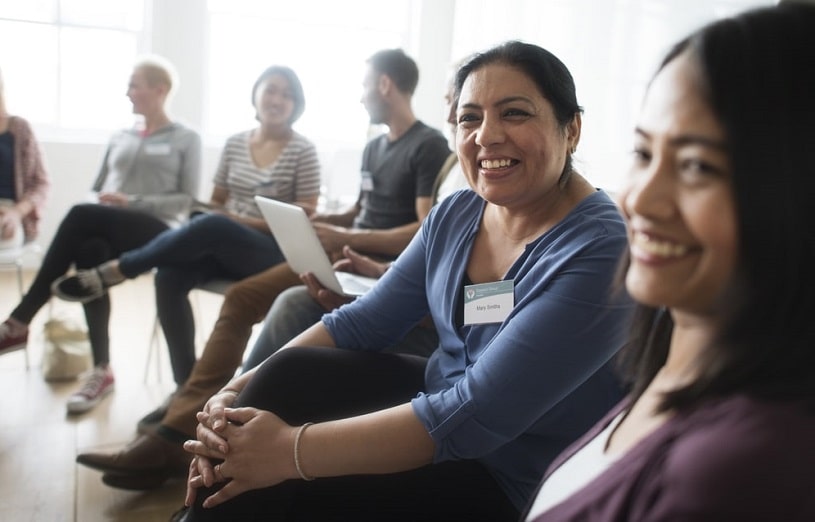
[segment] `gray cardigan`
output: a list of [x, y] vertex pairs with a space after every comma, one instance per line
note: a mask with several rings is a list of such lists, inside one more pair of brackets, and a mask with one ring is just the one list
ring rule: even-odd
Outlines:
[[197, 198], [200, 181], [201, 155], [201, 140], [196, 132], [178, 123], [172, 123], [147, 136], [142, 136], [138, 130], [126, 130], [118, 133], [112, 138], [107, 150], [98, 176], [92, 190], [99, 192], [119, 192], [130, 195], [129, 207], [147, 212], [173, 226], [184, 220], [193, 199]]

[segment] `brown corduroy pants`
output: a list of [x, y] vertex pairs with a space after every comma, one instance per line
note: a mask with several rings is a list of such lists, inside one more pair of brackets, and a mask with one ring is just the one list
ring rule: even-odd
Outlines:
[[254, 325], [262, 320], [279, 294], [288, 288], [301, 284], [298, 274], [292, 271], [287, 262], [274, 266], [258, 274], [242, 280], [229, 287], [213, 330], [198, 361], [194, 365], [191, 375], [175, 395], [161, 424], [194, 439], [197, 424], [196, 413], [202, 409], [208, 399], [231, 379], [242, 363], [243, 355]]

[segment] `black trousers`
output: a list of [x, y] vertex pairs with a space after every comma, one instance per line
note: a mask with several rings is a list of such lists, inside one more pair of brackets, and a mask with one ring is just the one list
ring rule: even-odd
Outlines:
[[[117, 257], [124, 252], [143, 245], [169, 228], [163, 221], [142, 211], [96, 204], [81, 204], [72, 207], [61, 223], [44, 257], [40, 268], [32, 284], [19, 304], [11, 313], [11, 317], [27, 324], [31, 322], [34, 316], [51, 298], [51, 284], [59, 277], [65, 274], [73, 263], [78, 269], [90, 268]], [[95, 365], [109, 363], [109, 337], [108, 326], [110, 314], [110, 300], [107, 294], [100, 298], [85, 304], [84, 308]]]
[[[411, 471], [386, 475], [364, 475], [317, 479], [313, 481], [290, 480], [276, 486], [247, 492], [215, 508], [203, 509], [200, 503], [215, 490], [198, 491], [197, 503], [187, 515], [186, 521], [240, 520], [333, 521], [436, 521], [517, 520], [519, 514], [487, 470], [476, 461], [453, 461], [430, 465]], [[237, 400], [236, 405], [257, 407], [274, 412], [291, 425], [324, 421], [362, 414], [407, 402], [423, 389], [426, 360], [416, 356], [359, 352], [337, 349], [315, 348], [298, 348], [280, 351], [265, 361]]]

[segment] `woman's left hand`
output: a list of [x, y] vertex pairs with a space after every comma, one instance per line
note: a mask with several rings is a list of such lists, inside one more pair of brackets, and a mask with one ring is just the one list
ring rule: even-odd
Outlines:
[[98, 193], [98, 199], [100, 204], [117, 207], [127, 207], [129, 203], [129, 198], [126, 194], [118, 192], [110, 193], [106, 192]]
[[[293, 458], [294, 441], [296, 430], [272, 413], [254, 408], [225, 409], [228, 424], [221, 433], [228, 442], [228, 451], [224, 454], [219, 447], [210, 448], [205, 440], [187, 441], [184, 446], [185, 450], [195, 453], [197, 457], [190, 469], [187, 497], [188, 504], [195, 496], [195, 489], [217, 482], [229, 481], [224, 487], [204, 501], [203, 507], [213, 507], [249, 490], [272, 486], [288, 479], [298, 477]], [[212, 466], [212, 459], [223, 459], [222, 463]]]

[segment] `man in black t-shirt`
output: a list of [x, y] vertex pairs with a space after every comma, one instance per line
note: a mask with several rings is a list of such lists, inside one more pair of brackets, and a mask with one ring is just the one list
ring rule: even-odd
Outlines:
[[418, 70], [414, 61], [398, 49], [378, 51], [368, 61], [368, 68], [364, 78], [362, 102], [370, 116], [371, 123], [388, 125], [388, 132], [371, 140], [364, 149], [362, 159], [360, 193], [357, 202], [343, 214], [317, 215], [312, 219], [325, 249], [336, 258], [344, 245], [379, 258], [394, 259], [406, 246], [431, 208], [433, 185], [437, 174], [450, 153], [446, 139], [441, 132], [428, 126], [416, 119], [411, 106], [412, 96], [418, 82]]

